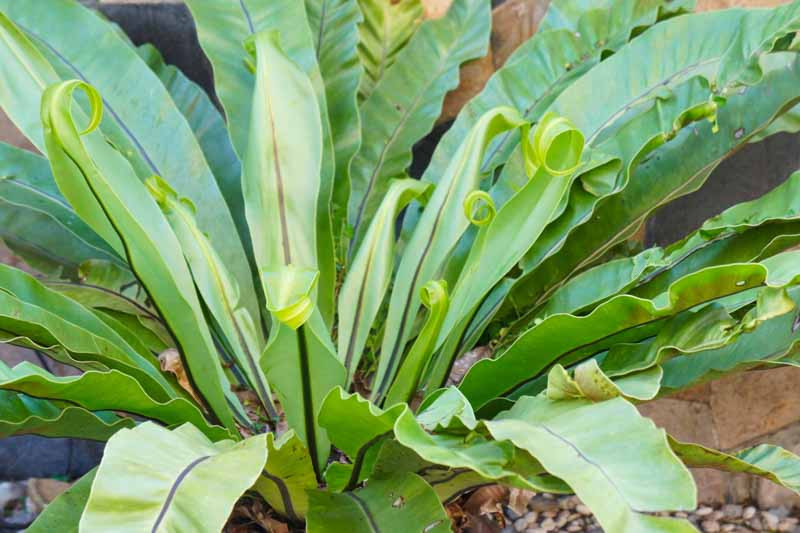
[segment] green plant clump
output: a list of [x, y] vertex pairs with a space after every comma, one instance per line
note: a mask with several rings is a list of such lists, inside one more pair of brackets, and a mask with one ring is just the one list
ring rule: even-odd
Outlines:
[[[800, 0], [774, 9], [692, 13], [692, 0], [553, 0], [536, 35], [519, 48], [460, 113], [437, 147], [420, 181], [408, 177], [413, 145], [433, 129], [447, 92], [457, 87], [460, 64], [487, 54], [490, 35], [490, 0], [455, 0], [440, 18], [427, 18], [420, 0], [186, 0], [213, 71], [221, 112], [203, 91], [149, 46], [135, 47], [117, 27], [74, 0], [0, 0], [0, 106], [42, 155], [0, 145], [0, 237], [41, 276], [0, 265], [0, 341], [29, 348], [83, 372], [66, 378], [28, 363], [0, 367], [0, 436], [31, 434], [108, 441], [102, 463], [43, 513], [29, 531], [220, 531], [236, 505], [266, 505], [286, 523], [313, 532], [451, 531], [443, 504], [480, 485], [498, 483], [523, 489], [578, 494], [608, 532], [694, 531], [690, 522], [656, 513], [696, 507], [696, 489], [687, 465], [761, 475], [794, 490], [800, 489], [800, 457], [770, 445], [726, 453], [675, 440], [638, 413], [634, 405], [735, 371], [795, 364], [800, 321], [800, 173], [759, 199], [731, 207], [673, 246], [637, 250], [628, 242], [655, 210], [701, 186], [721, 160], [747, 143], [798, 128]], [[490, 351], [460, 379], [451, 369]]]

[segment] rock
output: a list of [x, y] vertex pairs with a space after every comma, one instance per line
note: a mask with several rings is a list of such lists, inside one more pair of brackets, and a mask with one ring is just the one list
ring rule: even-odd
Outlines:
[[551, 518], [547, 518], [540, 524], [541, 528], [545, 531], [552, 531], [556, 529], [556, 522]]
[[728, 504], [723, 506], [721, 510], [724, 517], [729, 519], [734, 518], [738, 518], [742, 516], [743, 509], [741, 505]]
[[2, 516], [2, 511], [15, 506], [18, 501], [25, 497], [26, 492], [25, 483], [9, 482], [2, 482], [0, 485], [0, 516]]
[[752, 529], [757, 531], [761, 531], [763, 529], [763, 525], [761, 520], [758, 516], [754, 516], [754, 517], [747, 521], [747, 525]]
[[710, 533], [720, 532], [720, 527], [719, 523], [713, 520], [707, 520], [700, 523], [704, 531]]
[[783, 519], [789, 516], [790, 512], [789, 508], [785, 506], [780, 506], [769, 509], [769, 512], [774, 515], [779, 519]]
[[711, 515], [713, 513], [713, 509], [710, 507], [706, 506], [702, 506], [694, 513], [698, 516], [703, 517]]
[[49, 479], [32, 478], [28, 481], [26, 506], [29, 511], [36, 514], [40, 513], [44, 508], [49, 503], [71, 486], [71, 484], [59, 480]]
[[761, 517], [763, 521], [764, 526], [769, 530], [776, 530], [780, 520], [778, 517], [770, 512], [762, 512]]
[[538, 495], [530, 501], [528, 506], [531, 510], [539, 513], [550, 512], [554, 512], [559, 510], [559, 505], [557, 501], [543, 497], [545, 495]]
[[783, 532], [793, 531], [797, 526], [798, 522], [798, 518], [783, 518], [779, 523], [777, 529], [778, 531]]
[[583, 504], [580, 504], [576, 506], [576, 511], [582, 515], [587, 516], [592, 515], [592, 513], [591, 509], [587, 506]]
[[754, 517], [756, 513], [756, 508], [752, 506], [749, 506], [744, 509], [742, 517], [746, 520], [748, 520]]
[[721, 531], [726, 532], [730, 532], [735, 530], [738, 526], [735, 524], [725, 524], [721, 526]]
[[528, 511], [524, 516], [524, 517], [528, 524], [530, 524], [535, 523], [538, 517], [538, 513], [534, 511]]

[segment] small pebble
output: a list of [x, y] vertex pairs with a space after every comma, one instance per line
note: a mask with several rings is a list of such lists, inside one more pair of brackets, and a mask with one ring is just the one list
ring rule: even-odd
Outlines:
[[710, 533], [715, 533], [720, 531], [720, 527], [719, 523], [713, 520], [707, 520], [700, 523], [704, 531]]
[[592, 514], [592, 512], [589, 507], [583, 504], [580, 504], [576, 506], [575, 510], [582, 515], [587, 516], [588, 516]]
[[526, 530], [528, 525], [527, 521], [524, 517], [519, 519], [514, 522], [514, 529], [518, 532], [522, 532]]
[[742, 517], [746, 520], [748, 520], [754, 517], [756, 513], [756, 508], [752, 506], [749, 506], [744, 509]]
[[770, 512], [762, 512], [761, 515], [763, 522], [767, 529], [772, 530], [776, 530], [780, 520], [778, 517]]
[[698, 516], [704, 517], [709, 515], [713, 513], [713, 509], [710, 507], [704, 506], [700, 506], [694, 514]]
[[723, 515], [727, 518], [738, 518], [742, 516], [743, 509], [741, 505], [727, 504], [722, 507], [722, 511]]
[[540, 524], [541, 528], [545, 530], [546, 531], [551, 531], [557, 528], [555, 521], [551, 518], [547, 518]]

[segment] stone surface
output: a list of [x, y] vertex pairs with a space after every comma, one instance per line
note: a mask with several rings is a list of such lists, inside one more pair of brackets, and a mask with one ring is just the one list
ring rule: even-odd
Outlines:
[[758, 436], [772, 433], [800, 419], [800, 390], [797, 386], [800, 375], [800, 368], [787, 367], [776, 369], [743, 373], [734, 375], [711, 382], [711, 407], [719, 444], [722, 449], [730, 449], [738, 447]]
[[494, 68], [500, 68], [514, 51], [523, 43], [535, 34], [541, 20], [549, 4], [549, 0], [508, 0], [493, 10], [492, 23], [491, 46], [493, 54]]
[[709, 405], [698, 402], [689, 402], [667, 398], [639, 405], [640, 412], [645, 416], [650, 418], [660, 427], [664, 428], [677, 439], [686, 442], [703, 443], [708, 446], [717, 447], [718, 441], [712, 412]]

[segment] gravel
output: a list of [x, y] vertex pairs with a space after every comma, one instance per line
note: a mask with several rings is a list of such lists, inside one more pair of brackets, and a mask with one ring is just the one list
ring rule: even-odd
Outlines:
[[[660, 516], [669, 516], [687, 519], [701, 531], [706, 533], [768, 531], [800, 533], [800, 510], [783, 507], [760, 509], [752, 505], [725, 504], [720, 506], [702, 505], [692, 512], [655, 513]], [[505, 517], [494, 516], [506, 523], [501, 533], [585, 532], [600, 533], [602, 529], [589, 509], [575, 496], [559, 496], [548, 494], [535, 494], [527, 504], [528, 512], [520, 516], [507, 506], [503, 506]]]

